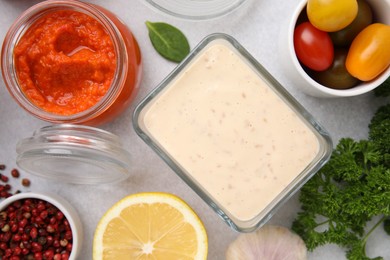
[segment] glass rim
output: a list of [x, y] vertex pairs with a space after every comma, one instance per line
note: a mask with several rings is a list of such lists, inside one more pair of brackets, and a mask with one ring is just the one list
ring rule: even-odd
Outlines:
[[[177, 18], [188, 20], [197, 20], [195, 21], [215, 19], [226, 15], [232, 12], [244, 4], [248, 0], [234, 0], [233, 2], [226, 4], [222, 4], [217, 1], [187, 1], [190, 6], [188, 6], [188, 9], [192, 10], [193, 14], [185, 14], [177, 10], [172, 9], [172, 7], [167, 6], [167, 3], [171, 5], [178, 6], [182, 1], [171, 0], [169, 1], [163, 1], [163, 3], [159, 3], [162, 1], [154, 0], [146, 0], [143, 2], [152, 8], [161, 12]], [[204, 10], [210, 10], [210, 4], [215, 11], [207, 14], [203, 14]], [[216, 4], [209, 2], [217, 2]]]

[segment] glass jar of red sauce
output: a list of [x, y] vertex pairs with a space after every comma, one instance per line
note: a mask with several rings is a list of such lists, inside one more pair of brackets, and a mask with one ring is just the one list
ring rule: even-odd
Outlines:
[[[53, 123], [71, 123], [93, 125], [97, 125], [110, 121], [126, 109], [134, 98], [138, 90], [142, 71], [141, 55], [138, 43], [129, 29], [114, 14], [99, 6], [72, 0], [50, 0], [34, 5], [23, 13], [14, 23], [9, 30], [4, 40], [1, 56], [2, 73], [6, 85], [13, 98], [27, 111], [38, 118]], [[71, 24], [62, 21], [69, 19]]]

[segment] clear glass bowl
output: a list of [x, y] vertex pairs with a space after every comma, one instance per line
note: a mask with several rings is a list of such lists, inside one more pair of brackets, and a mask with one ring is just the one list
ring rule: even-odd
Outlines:
[[332, 151], [332, 142], [328, 133], [299, 102], [292, 97], [236, 40], [226, 34], [212, 34], [204, 39], [175, 70], [170, 73], [135, 109], [133, 119], [134, 128], [138, 135], [233, 229], [242, 232], [251, 232], [268, 221], [278, 208], [284, 203], [314, 174], [328, 161]]
[[202, 20], [216, 18], [227, 14], [231, 12], [236, 9], [243, 4], [247, 0], [145, 0], [144, 2], [156, 9], [163, 12], [173, 16], [185, 19], [196, 20]]

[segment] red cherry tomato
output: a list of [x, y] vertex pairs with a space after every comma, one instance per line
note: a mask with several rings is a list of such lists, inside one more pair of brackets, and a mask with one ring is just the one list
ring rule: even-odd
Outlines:
[[306, 66], [311, 69], [317, 71], [323, 71], [330, 67], [333, 61], [334, 55], [334, 49], [332, 41], [328, 33], [320, 30], [316, 28], [309, 22], [304, 22], [297, 26], [294, 32], [294, 45], [296, 54], [299, 61]]

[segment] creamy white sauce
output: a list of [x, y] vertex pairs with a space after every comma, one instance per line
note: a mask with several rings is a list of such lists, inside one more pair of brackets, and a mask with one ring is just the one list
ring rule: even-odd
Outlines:
[[293, 181], [317, 155], [319, 147], [318, 139], [295, 113], [259, 76], [229, 45], [216, 43], [207, 47], [180, 76], [176, 79], [158, 96], [154, 99], [144, 114], [144, 126], [155, 141], [197, 182], [224, 209], [233, 217], [242, 221], [250, 220], [257, 215]]

